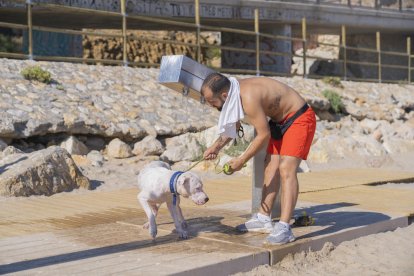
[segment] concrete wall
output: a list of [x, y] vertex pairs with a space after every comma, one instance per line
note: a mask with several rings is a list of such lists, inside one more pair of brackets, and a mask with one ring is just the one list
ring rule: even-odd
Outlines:
[[[397, 34], [381, 34], [380, 47], [381, 45], [381, 51], [387, 51], [398, 52], [403, 54], [407, 54], [407, 43], [406, 36]], [[364, 48], [376, 49], [376, 37], [375, 33], [367, 34], [349, 35], [346, 42], [348, 46]], [[363, 78], [378, 79], [378, 66], [374, 66], [354, 64], [348, 64], [347, 68], [350, 75], [359, 78]], [[364, 62], [369, 62], [378, 63], [378, 53], [359, 51], [348, 49], [347, 52], [347, 59], [350, 60]], [[382, 80], [408, 80], [408, 69], [390, 68], [382, 67]], [[408, 56], [391, 55], [382, 53], [381, 56], [381, 63], [384, 65], [391, 65], [408, 66]], [[341, 51], [340, 56], [343, 57], [343, 51]], [[410, 39], [413, 40], [414, 36]]]
[[[230, 68], [256, 70], [256, 53], [249, 53], [236, 51], [222, 50], [222, 68]], [[291, 65], [291, 56], [280, 56], [265, 54], [260, 54], [260, 70], [281, 73], [289, 73]], [[256, 49], [256, 36], [250, 35], [243, 35], [231, 33], [222, 33], [222, 46], [228, 46], [246, 49]], [[292, 45], [290, 40], [276, 40], [268, 38], [261, 38], [260, 43], [260, 49], [262, 50], [282, 53], [291, 54]], [[270, 34], [291, 37], [291, 26], [286, 24], [284, 25], [274, 25], [271, 29], [263, 30], [263, 32]]]
[[[37, 31], [33, 31], [33, 55], [46, 56], [52, 56], [75, 57], [82, 57], [83, 50], [82, 47], [82, 35], [73, 35], [58, 33], [47, 32]], [[23, 48], [24, 52], [28, 53], [28, 38], [27, 31], [24, 31], [23, 36]]]

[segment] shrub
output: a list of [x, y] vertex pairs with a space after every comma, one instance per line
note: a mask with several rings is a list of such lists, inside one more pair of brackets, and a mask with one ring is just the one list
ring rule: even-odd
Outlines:
[[12, 40], [11, 37], [0, 34], [0, 52], [13, 52], [17, 46], [15, 44]]
[[208, 59], [219, 58], [221, 57], [221, 49], [217, 47], [209, 47], [206, 51], [206, 56]]
[[239, 156], [246, 150], [249, 145], [249, 143], [242, 140], [237, 139], [234, 143], [234, 144], [224, 150], [224, 153], [228, 155], [233, 157], [237, 157]]
[[339, 77], [325, 77], [321, 80], [325, 83], [330, 85], [334, 87], [340, 88], [344, 88], [344, 86], [343, 86]]
[[51, 83], [52, 80], [51, 75], [48, 71], [44, 70], [39, 66], [31, 66], [24, 68], [21, 72], [22, 75], [25, 79], [30, 80], [34, 80], [48, 84]]
[[336, 113], [340, 113], [344, 110], [344, 106], [342, 102], [341, 97], [339, 94], [334, 91], [330, 90], [324, 90], [322, 93], [323, 96], [329, 100], [327, 101], [329, 101], [333, 111]]

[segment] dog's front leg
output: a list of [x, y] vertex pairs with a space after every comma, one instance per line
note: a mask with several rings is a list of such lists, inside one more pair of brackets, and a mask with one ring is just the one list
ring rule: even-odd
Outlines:
[[177, 233], [179, 234], [180, 238], [187, 239], [188, 237], [188, 235], [187, 231], [183, 229], [182, 225], [179, 219], [179, 216], [177, 211], [177, 207], [173, 205], [172, 200], [167, 200], [167, 206], [173, 219]]
[[182, 213], [182, 209], [180, 207], [180, 198], [181, 197], [177, 196], [176, 207], [176, 212], [179, 220], [183, 229], [187, 229], [188, 226], [184, 218]]
[[140, 193], [137, 198], [145, 212], [147, 216], [149, 225], [149, 233], [154, 240], [157, 234], [157, 227], [155, 217], [155, 215], [153, 211], [153, 208], [151, 208], [150, 204], [145, 196], [141, 193]]

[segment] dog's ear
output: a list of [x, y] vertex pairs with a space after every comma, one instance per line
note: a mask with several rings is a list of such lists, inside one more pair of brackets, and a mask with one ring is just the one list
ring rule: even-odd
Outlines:
[[184, 196], [182, 197], [186, 197], [190, 196], [191, 193], [190, 188], [190, 176], [186, 175], [187, 174], [182, 174], [179, 178], [177, 182], [177, 190], [178, 194]]

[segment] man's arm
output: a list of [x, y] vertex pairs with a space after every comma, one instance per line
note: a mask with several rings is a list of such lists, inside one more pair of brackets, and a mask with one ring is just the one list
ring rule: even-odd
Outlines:
[[219, 137], [214, 143], [212, 147], [214, 146], [214, 148], [218, 151], [219, 151], [232, 140], [232, 138], [220, 135]]
[[254, 127], [256, 131], [256, 135], [252, 142], [243, 154], [238, 158], [242, 160], [242, 164], [246, 163], [249, 160], [269, 141], [270, 137], [270, 132], [267, 120], [265, 115], [263, 111], [257, 111], [255, 116], [250, 116], [250, 122]]
[[267, 119], [265, 114], [263, 108], [260, 103], [257, 99], [252, 99], [244, 106], [245, 112], [249, 117], [249, 121], [254, 127], [256, 131], [256, 135], [251, 143], [244, 153], [240, 156], [229, 161], [229, 165], [236, 171], [241, 169], [244, 164], [251, 158], [269, 141], [270, 137], [270, 132]]
[[233, 139], [231, 138], [220, 135], [218, 139], [214, 142], [212, 146], [211, 146], [204, 152], [203, 156], [205, 160], [215, 159], [217, 156], [219, 151], [227, 144]]

